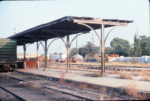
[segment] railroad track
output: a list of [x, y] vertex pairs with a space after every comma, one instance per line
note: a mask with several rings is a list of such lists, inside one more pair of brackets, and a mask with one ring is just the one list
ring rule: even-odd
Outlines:
[[[81, 99], [88, 100], [92, 100], [85, 97], [79, 96], [75, 94], [72, 94], [62, 90], [58, 89], [55, 87], [46, 86], [46, 83], [45, 86], [41, 85], [43, 86], [39, 85], [36, 85], [33, 83], [32, 82], [20, 79], [10, 76], [8, 76], [19, 81], [21, 81], [25, 84], [29, 85], [33, 87], [40, 88], [44, 88], [56, 91], [61, 92], [68, 95], [74, 96]], [[58, 83], [54, 83], [56, 84]], [[33, 78], [33, 77], [32, 76], [32, 78]], [[30, 78], [30, 80], [31, 80], [31, 79]], [[54, 85], [53, 84], [53, 86], [54, 86]], [[57, 85], [55, 85], [55, 86], [56, 86]]]
[[[106, 65], [105, 70], [118, 71], [122, 71], [133, 72], [131, 71], [136, 72], [137, 70], [137, 72], [141, 71], [145, 71], [148, 72], [146, 71], [150, 72], [150, 68], [135, 67], [120, 66], [107, 66]], [[70, 70], [81, 71], [96, 72], [97, 72], [101, 71], [101, 67], [97, 65], [92, 65], [78, 64], [71, 64], [71, 66], [77, 66], [80, 68], [71, 68], [70, 66]], [[66, 66], [66, 64], [56, 64], [56, 66], [59, 66], [56, 68], [55, 66], [54, 69], [58, 69], [58, 68], [61, 69], [61, 68], [58, 67], [63, 65], [64, 66]], [[53, 68], [52, 66], [51, 68]]]
[[[121, 66], [106, 66], [105, 69], [108, 70], [116, 70], [120, 71], [124, 70], [129, 71], [150, 71], [150, 68], [139, 67], [135, 67]], [[70, 65], [75, 65], [81, 67], [85, 69], [99, 69], [102, 68], [98, 65], [92, 65], [78, 64], [72, 64]]]
[[84, 100], [98, 100], [103, 99], [108, 100], [112, 99], [123, 100], [128, 100], [137, 99], [132, 97], [126, 96], [122, 96], [110, 93], [108, 93], [100, 91], [85, 89], [84, 87], [84, 89], [73, 86], [68, 86], [70, 85], [63, 84], [59, 82], [50, 81], [48, 80], [44, 80], [43, 78], [37, 77], [26, 75], [24, 73], [24, 75], [16, 73], [13, 75], [8, 75], [9, 77], [17, 80], [22, 82], [27, 85], [30, 86], [38, 88], [43, 88], [47, 90], [52, 90], [60, 92], [64, 94], [65, 94], [76, 97], [77, 98]]
[[[3, 97], [8, 97], [9, 96], [9, 98], [6, 99], [10, 100], [14, 99], [12, 100], [15, 101], [27, 101], [14, 93], [8, 90], [3, 87], [0, 86], [0, 92], [2, 93], [3, 91], [3, 94], [1, 94], [0, 101], [4, 101], [2, 99], [2, 95]], [[3, 98], [5, 99], [7, 98], [5, 98]], [[11, 96], [11, 99], [10, 97]]]
[[[47, 101], [64, 100], [89, 100], [89, 99], [81, 97], [82, 96], [78, 96], [65, 92], [52, 88], [48, 87], [33, 83], [35, 81], [35, 78], [30, 77], [32, 78], [26, 77], [22, 79], [26, 79], [24, 80], [20, 79], [22, 78], [17, 78], [13, 76], [7, 75], [7, 77], [5, 76], [7, 79], [5, 81], [7, 82], [5, 83], [2, 82], [0, 85], [0, 88], [2, 92], [4, 91], [9, 93], [9, 94], [14, 96], [14, 97], [19, 100], [13, 100], [16, 101]], [[3, 101], [3, 100], [6, 101], [4, 99], [0, 99], [0, 101], [2, 100]], [[10, 82], [8, 85], [8, 81], [10, 81]], [[14, 82], [10, 83], [12, 82], [11, 81], [16, 81]], [[32, 81], [33, 81], [33, 82], [29, 82]], [[1, 91], [0, 94], [1, 96]], [[27, 80], [28, 78], [28, 82]], [[11, 98], [10, 100], [12, 100]]]

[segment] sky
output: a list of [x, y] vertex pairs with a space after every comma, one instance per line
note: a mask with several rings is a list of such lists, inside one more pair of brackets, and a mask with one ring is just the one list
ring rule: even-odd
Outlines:
[[[117, 37], [128, 40], [131, 44], [133, 44], [133, 40], [135, 33], [138, 33], [138, 35], [145, 35], [149, 36], [150, 34], [149, 29], [149, 5], [148, 0], [47, 0], [45, 1], [1, 1], [0, 4], [0, 38], [6, 38], [16, 33], [22, 32], [23, 31], [41, 24], [47, 23], [65, 16], [94, 17], [99, 18], [112, 19], [129, 20], [133, 20], [134, 22], [129, 24], [128, 26], [123, 27], [119, 27], [112, 31], [106, 42], [106, 46], [109, 46], [110, 41], [114, 38]], [[92, 32], [89, 33], [84, 35], [79, 36], [77, 40], [78, 40], [78, 47], [81, 47], [85, 45], [88, 41], [92, 42], [97, 46], [99, 46], [99, 42], [97, 36]], [[65, 53], [65, 48], [63, 42], [60, 40], [56, 40], [50, 47], [48, 53], [60, 52]], [[27, 54], [35, 54], [36, 52], [36, 44], [29, 44], [27, 50]], [[23, 52], [23, 48], [24, 47], [20, 46], [17, 48], [18, 54], [22, 54]], [[41, 45], [40, 48], [39, 53], [41, 54], [45, 53], [44, 52]], [[111, 28], [107, 28], [108, 29], [104, 29], [106, 34]], [[75, 47], [76, 45], [74, 41], [71, 48]], [[71, 38], [75, 37], [72, 34]], [[98, 29], [97, 32], [101, 32]], [[92, 39], [93, 36], [93, 41]], [[51, 41], [50, 39], [49, 42]]]

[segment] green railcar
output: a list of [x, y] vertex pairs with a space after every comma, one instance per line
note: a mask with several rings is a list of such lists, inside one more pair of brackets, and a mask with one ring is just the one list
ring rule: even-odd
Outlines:
[[14, 71], [16, 67], [16, 63], [17, 57], [16, 52], [17, 42], [15, 40], [3, 38], [0, 38], [0, 71]]

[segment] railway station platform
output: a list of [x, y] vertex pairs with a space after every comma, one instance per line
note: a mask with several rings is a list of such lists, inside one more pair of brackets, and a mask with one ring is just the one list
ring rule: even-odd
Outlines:
[[117, 91], [118, 90], [120, 90], [125, 89], [131, 85], [132, 85], [132, 87], [137, 89], [138, 91], [145, 92], [150, 95], [150, 81], [145, 81], [133, 79], [129, 80], [131, 79], [120, 79], [119, 77], [115, 77], [111, 76], [111, 74], [108, 76], [100, 77], [96, 77], [92, 76], [93, 74], [93, 72], [89, 71], [77, 70], [71, 69], [67, 72], [69, 73], [65, 73], [65, 69], [59, 68], [47, 68], [46, 71], [43, 71], [43, 68], [39, 68], [41, 69], [25, 69], [27, 70], [21, 69], [15, 71], [22, 73], [35, 75], [40, 76], [38, 75], [45, 77], [55, 78], [59, 80], [63, 79], [69, 81], [84, 83], [90, 84], [94, 86], [95, 85], [97, 85], [103, 87], [110, 88]]

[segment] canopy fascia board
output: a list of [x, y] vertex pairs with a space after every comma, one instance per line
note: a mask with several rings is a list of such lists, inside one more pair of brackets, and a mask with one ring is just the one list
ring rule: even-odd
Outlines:
[[100, 19], [92, 20], [78, 19], [74, 19], [74, 21], [73, 19], [74, 23], [78, 23], [78, 24], [82, 23], [91, 24], [98, 24], [102, 25], [100, 24], [107, 25], [120, 26], [127, 26], [129, 24], [125, 22], [125, 23], [120, 22], [118, 21], [119, 22], [106, 21], [102, 21], [101, 19], [99, 20]]

